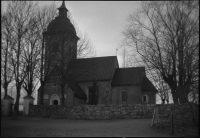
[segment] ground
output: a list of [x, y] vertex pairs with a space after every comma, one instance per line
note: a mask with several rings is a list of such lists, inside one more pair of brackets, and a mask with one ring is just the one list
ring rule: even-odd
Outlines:
[[111, 137], [111, 136], [120, 137], [136, 137], [140, 136], [145, 137], [173, 137], [170, 135], [159, 133], [155, 131], [151, 128], [151, 119], [130, 119], [108, 120], [74, 120], [58, 119], [42, 118], [24, 117], [20, 117], [19, 116], [17, 120], [11, 120], [11, 117], [1, 117], [1, 137], [37, 137], [49, 137], [54, 136], [77, 137], [81, 136], [82, 137], [102, 137], [106, 136]]

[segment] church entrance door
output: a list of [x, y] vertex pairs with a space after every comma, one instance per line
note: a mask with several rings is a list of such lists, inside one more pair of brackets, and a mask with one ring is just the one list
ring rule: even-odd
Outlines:
[[53, 105], [58, 105], [58, 101], [56, 100], [54, 100], [53, 103]]
[[50, 105], [60, 105], [60, 99], [58, 95], [57, 94], [53, 94], [50, 99]]

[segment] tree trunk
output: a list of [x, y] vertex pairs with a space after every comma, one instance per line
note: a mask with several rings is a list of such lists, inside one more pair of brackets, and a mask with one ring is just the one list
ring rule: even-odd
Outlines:
[[187, 103], [188, 101], [188, 96], [186, 87], [182, 86], [179, 86], [178, 88], [179, 96], [178, 94], [179, 99], [179, 102], [182, 103]]
[[187, 93], [186, 95], [185, 92], [182, 92], [179, 96], [180, 103], [188, 103]]
[[165, 99], [162, 99], [162, 104], [165, 104]]
[[167, 104], [169, 104], [169, 99], [166, 99]]
[[13, 119], [17, 119], [17, 117], [19, 114], [19, 106], [20, 94], [21, 86], [16, 86], [17, 88], [16, 103], [15, 101], [14, 110]]
[[8, 94], [7, 95], [8, 85], [4, 84], [4, 89], [5, 93], [4, 97], [6, 97]]
[[60, 85], [61, 87], [61, 105], [64, 105], [64, 91], [65, 85]]
[[176, 90], [172, 90], [172, 95], [174, 104], [177, 104], [178, 102], [178, 96], [177, 92], [174, 91]]

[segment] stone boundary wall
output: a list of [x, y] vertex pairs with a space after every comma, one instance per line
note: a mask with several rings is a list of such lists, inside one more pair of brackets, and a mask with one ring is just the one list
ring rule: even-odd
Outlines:
[[62, 118], [69, 119], [116, 119], [143, 118], [152, 118], [153, 116], [153, 112], [155, 105], [156, 104], [145, 104], [147, 105], [140, 104], [137, 104], [133, 105], [87, 105], [71, 106], [63, 105], [65, 106], [57, 105], [42, 105], [44, 106], [38, 105], [31, 105], [29, 111], [29, 115], [27, 116], [38, 117]]
[[199, 120], [199, 116], [198, 105], [194, 104], [167, 104], [163, 105], [159, 104], [155, 105], [156, 104], [134, 104], [132, 105], [128, 104], [126, 105], [79, 105], [75, 106], [63, 105], [65, 106], [57, 105], [30, 105], [29, 113], [28, 116], [39, 117], [61, 118], [72, 119], [119, 119], [140, 118], [151, 118], [153, 117], [154, 107], [157, 107], [162, 110], [162, 114], [169, 117], [171, 113], [173, 113], [175, 119], [188, 120], [195, 121]]
[[199, 105], [192, 103], [185, 103], [183, 104], [170, 104], [160, 105], [156, 105], [161, 111], [162, 109], [162, 114], [169, 115], [171, 113], [175, 114], [174, 115], [174, 119], [183, 119], [190, 120], [194, 119], [198, 120], [199, 118]]
[[[173, 133], [178, 136], [196, 137], [198, 135], [199, 119], [199, 105], [192, 103], [187, 103], [183, 104], [172, 104], [160, 105], [156, 105], [159, 110], [159, 112], [160, 116], [158, 117], [155, 116], [154, 124], [154, 128], [164, 133], [168, 133], [168, 134], [172, 133], [172, 129], [173, 129]], [[172, 128], [172, 118], [171, 114], [175, 115], [174, 116], [173, 123], [174, 124]]]

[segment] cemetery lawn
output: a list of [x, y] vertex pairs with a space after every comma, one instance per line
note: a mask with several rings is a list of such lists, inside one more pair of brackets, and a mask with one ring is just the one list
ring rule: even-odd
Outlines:
[[151, 119], [128, 119], [106, 120], [76, 120], [58, 119], [44, 118], [24, 117], [20, 117], [19, 116], [17, 120], [11, 120], [11, 117], [1, 117], [1, 137], [57, 137], [111, 137], [165, 137], [172, 137], [172, 135], [165, 134], [159, 133], [155, 131], [151, 127]]

